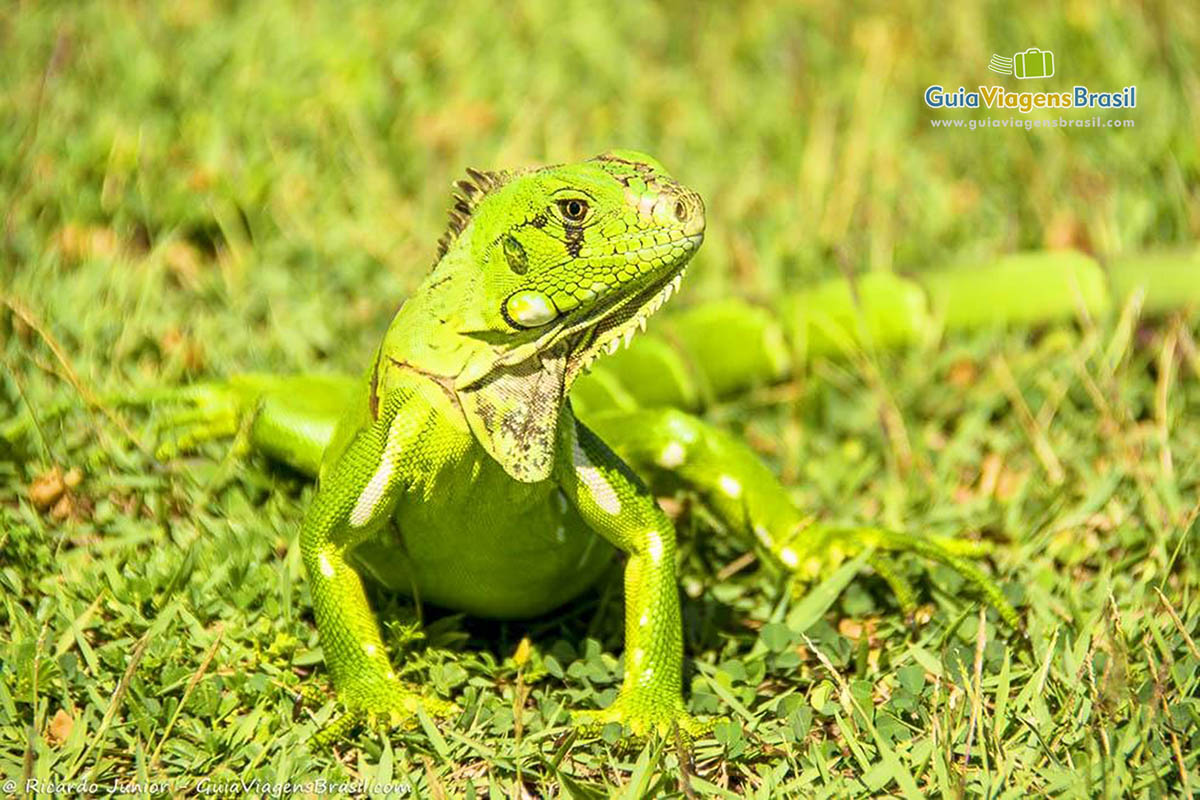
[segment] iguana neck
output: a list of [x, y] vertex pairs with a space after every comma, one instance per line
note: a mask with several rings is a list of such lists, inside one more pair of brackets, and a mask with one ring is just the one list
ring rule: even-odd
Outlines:
[[421, 373], [436, 376], [453, 385], [469, 366], [499, 358], [499, 353], [485, 339], [470, 333], [483, 329], [483, 317], [479, 304], [480, 273], [464, 252], [447, 253], [413, 294], [406, 300], [397, 313], [384, 344], [387, 354], [395, 360], [408, 364]]

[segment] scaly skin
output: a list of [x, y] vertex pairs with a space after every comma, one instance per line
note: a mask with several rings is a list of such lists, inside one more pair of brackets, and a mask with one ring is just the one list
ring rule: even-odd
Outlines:
[[471, 173], [435, 269], [396, 315], [356, 401], [338, 427], [322, 461], [320, 489], [302, 525], [301, 544], [327, 663], [340, 697], [350, 708], [402, 720], [422, 704], [435, 714], [449, 711], [400, 685], [390, 664], [351, 553], [361, 544], [398, 537], [390, 564], [367, 558], [366, 568], [399, 587], [407, 580], [429, 601], [478, 613], [510, 617], [536, 614], [565, 601], [594, 581], [608, 555], [596, 535], [626, 553], [627, 674], [618, 700], [604, 718], [622, 721], [640, 733], [697, 728], [684, 711], [681, 690], [682, 649], [672, 527], [633, 471], [576, 420], [565, 398], [574, 379], [602, 351], [612, 350], [670, 295], [703, 237], [704, 213], [699, 196], [672, 180], [656, 161], [635, 153], [611, 153], [584, 163], [512, 174]]
[[1095, 319], [1121, 312], [1136, 295], [1143, 315], [1162, 315], [1200, 309], [1200, 249], [1189, 248], [1134, 254], [1102, 264], [1083, 253], [1067, 250], [1009, 254], [988, 261], [920, 271], [910, 277], [880, 272], [827, 280], [784, 295], [770, 309], [736, 297], [701, 304], [666, 316], [632, 348], [600, 363], [574, 386], [572, 397], [576, 413], [668, 407], [692, 410], [756, 386], [780, 382], [794, 374], [798, 366], [817, 358], [862, 358], [864, 354], [919, 344], [949, 333], [1003, 326], [1035, 328], [1054, 323], [1069, 323], [1084, 316]]
[[[682, 648], [674, 569], [674, 530], [636, 474], [658, 487], [682, 487], [701, 498], [724, 528], [754, 545], [768, 562], [790, 573], [799, 589], [866, 546], [877, 548], [871, 563], [892, 586], [905, 612], [913, 610], [916, 595], [882, 553], [908, 551], [947, 563], [966, 577], [1011, 625], [1019, 620], [994, 583], [967, 560], [984, 552], [979, 545], [865, 528], [807, 526], [778, 481], [745, 445], [689, 413], [656, 405], [697, 406], [709, 398], [786, 376], [798, 347], [796, 330], [810, 350], [848, 348], [856, 342], [889, 343], [919, 338], [914, 290], [890, 275], [858, 288], [861, 309], [840, 286], [821, 287], [792, 297], [794, 325], [781, 327], [765, 310], [730, 300], [677, 316], [668, 338], [650, 336], [580, 381], [570, 396], [587, 409], [584, 426], [564, 398], [592, 360], [625, 344], [671, 293], [702, 238], [705, 220], [699, 196], [672, 180], [655, 160], [637, 153], [613, 153], [583, 163], [518, 173], [470, 173], [431, 275], [401, 308], [362, 381], [336, 376], [245, 376], [132, 398], [170, 404], [162, 455], [247, 427], [254, 446], [320, 479], [321, 485], [302, 526], [301, 544], [326, 659], [340, 698], [353, 711], [404, 724], [422, 707], [436, 716], [453, 713], [453, 706], [398, 683], [361, 584], [364, 573], [401, 592], [485, 617], [520, 618], [547, 612], [590, 587], [617, 548], [626, 554], [626, 676], [616, 703], [604, 710], [574, 714], [584, 725], [620, 721], [640, 734], [701, 732], [705, 726], [685, 714], [681, 691]], [[870, 304], [882, 297], [898, 298], [892, 309], [876, 314]], [[22, 424], [0, 429], [0, 439], [17, 440]]]

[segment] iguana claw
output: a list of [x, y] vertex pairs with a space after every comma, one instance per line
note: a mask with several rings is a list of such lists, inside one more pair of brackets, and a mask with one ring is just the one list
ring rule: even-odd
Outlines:
[[323, 747], [345, 738], [351, 731], [360, 726], [382, 731], [411, 729], [415, 727], [422, 712], [435, 719], [451, 717], [461, 712], [461, 708], [452, 702], [421, 694], [397, 682], [382, 686], [358, 687], [350, 686], [342, 694], [346, 702], [344, 713], [321, 728], [313, 737], [313, 743]]
[[212, 382], [197, 384], [161, 394], [148, 399], [161, 408], [154, 425], [159, 444], [154, 455], [160, 460], [168, 460], [195, 449], [205, 442], [234, 436], [255, 409], [255, 397], [228, 384]]
[[909, 553], [949, 566], [972, 586], [1010, 627], [1021, 629], [1020, 616], [995, 581], [970, 560], [990, 553], [990, 543], [934, 536], [922, 536], [872, 527], [845, 527], [814, 525], [801, 529], [777, 545], [770, 554], [792, 573], [794, 590], [802, 593], [813, 582], [827, 575], [843, 561], [872, 546], [877, 552], [868, 562], [892, 589], [906, 617], [911, 617], [916, 608], [915, 592], [895, 566], [895, 555]]
[[619, 697], [614, 703], [604, 709], [577, 711], [572, 712], [572, 724], [587, 732], [597, 732], [610, 723], [616, 723], [630, 730], [634, 736], [640, 739], [659, 737], [667, 739], [674, 737], [676, 729], [686, 742], [701, 737], [710, 732], [719, 719], [698, 719], [683, 709], [682, 705], [672, 706], [636, 698]]

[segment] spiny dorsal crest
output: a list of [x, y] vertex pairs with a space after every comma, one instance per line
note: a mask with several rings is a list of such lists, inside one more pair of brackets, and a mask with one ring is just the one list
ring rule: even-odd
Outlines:
[[511, 171], [483, 171], [468, 167], [466, 180], [460, 180], [455, 183], [456, 192], [452, 195], [453, 205], [449, 212], [449, 221], [447, 229], [440, 239], [438, 244], [437, 261], [441, 259], [458, 236], [465, 228], [482, 198], [509, 182], [518, 173]]

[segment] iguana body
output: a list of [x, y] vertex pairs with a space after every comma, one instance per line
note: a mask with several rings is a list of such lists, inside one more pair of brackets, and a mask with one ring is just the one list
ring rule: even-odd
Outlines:
[[[453, 709], [396, 681], [364, 594], [362, 575], [439, 605], [499, 619], [546, 613], [589, 588], [618, 550], [626, 553], [626, 677], [617, 702], [586, 720], [628, 722], [637, 732], [700, 728], [684, 711], [680, 683], [682, 657], [671, 526], [635, 473], [666, 492], [681, 488], [702, 500], [722, 528], [756, 548], [766, 565], [790, 572], [800, 588], [855, 551], [876, 548], [869, 562], [891, 586], [906, 613], [915, 607], [915, 594], [881, 551], [909, 551], [944, 562], [960, 572], [1011, 625], [1017, 617], [996, 586], [967, 559], [984, 551], [979, 544], [875, 530], [807, 525], [777, 480], [745, 445], [686, 412], [724, 395], [787, 377], [810, 356], [859, 356], [873, 348], [919, 343], [946, 331], [1009, 323], [1035, 324], [1110, 313], [1138, 297], [1150, 313], [1200, 305], [1200, 260], [1195, 253], [1140, 254], [1102, 267], [1078, 252], [1027, 254], [904, 278], [882, 273], [826, 282], [782, 297], [777, 313], [737, 298], [701, 305], [662, 320], [634, 346], [583, 371], [600, 353], [613, 354], [677, 286], [705, 228], [701, 201], [646, 155], [616, 152], [585, 163], [519, 173], [472, 173], [454, 209], [433, 272], [400, 311], [363, 377], [243, 375], [181, 389], [156, 390], [132, 402], [164, 401], [168, 452], [249, 426], [249, 440], [261, 451], [321, 480], [303, 525], [301, 543], [326, 660], [341, 698], [351, 709], [398, 717]], [[0, 445], [19, 448], [33, 427], [29, 413], [0, 427]]]
[[341, 699], [352, 708], [394, 715], [409, 715], [421, 703], [437, 713], [446, 708], [404, 687], [395, 676], [355, 565], [437, 604], [488, 616], [519, 617], [541, 613], [573, 597], [595, 580], [611, 555], [607, 542], [627, 552], [627, 679], [610, 716], [642, 730], [692, 725], [682, 706], [680, 618], [673, 559], [673, 528], [642, 484], [572, 413], [565, 396], [575, 377], [603, 350], [620, 343], [669, 295], [704, 234], [703, 206], [697, 195], [676, 183], [652, 160], [632, 154], [609, 154], [589, 162], [514, 175], [473, 172], [463, 189], [434, 270], [398, 313], [321, 460], [320, 487], [302, 525], [301, 544], [326, 660]]
[[[704, 238], [703, 202], [646, 155], [618, 151], [582, 163], [517, 173], [472, 173], [461, 189], [433, 271], [397, 314], [363, 379], [247, 376], [182, 392], [196, 407], [171, 421], [197, 424], [185, 441], [229, 432], [248, 408], [256, 408], [250, 439], [263, 450], [319, 477], [319, 488], [303, 523], [300, 540], [326, 661], [341, 699], [352, 709], [394, 716], [411, 715], [420, 705], [439, 714], [450, 707], [398, 682], [364, 592], [363, 575], [441, 606], [490, 617], [519, 618], [545, 613], [588, 589], [618, 550], [625, 554], [626, 675], [616, 703], [586, 719], [627, 723], [638, 733], [700, 728], [685, 712], [681, 689], [682, 648], [673, 527], [633, 469], [651, 478], [665, 471], [704, 500], [725, 527], [757, 544], [771, 562], [811, 579], [843, 554], [872, 545], [887, 549], [914, 549], [949, 563], [971, 579], [1011, 623], [1016, 617], [993, 583], [960, 557], [979, 548], [940, 540], [921, 540], [871, 529], [808, 529], [771, 473], [735, 439], [678, 410], [595, 410], [590, 418], [601, 436], [576, 418], [566, 397], [574, 382], [597, 357], [625, 345], [679, 285], [687, 263]], [[908, 607], [913, 594], [895, 572], [874, 561]]]
[[[320, 479], [299, 539], [325, 656], [339, 696], [349, 709], [395, 719], [454, 708], [398, 682], [364, 592], [363, 575], [438, 605], [495, 618], [522, 618], [547, 612], [589, 589], [618, 550], [625, 555], [625, 678], [616, 702], [600, 712], [574, 712], [587, 723], [619, 721], [641, 734], [703, 728], [684, 711], [681, 686], [682, 648], [672, 526], [640, 478], [698, 496], [722, 527], [758, 550], [766, 565], [790, 572], [801, 587], [856, 551], [876, 549], [869, 562], [892, 587], [906, 613], [915, 608], [915, 593], [879, 551], [910, 551], [948, 564], [966, 578], [1011, 625], [1018, 619], [994, 582], [966, 560], [985, 551], [976, 543], [866, 529], [808, 525], [771, 472], [737, 439], [676, 408], [786, 375], [796, 348], [763, 310], [737, 301], [705, 307], [678, 318], [666, 338], [650, 338], [577, 384], [584, 420], [577, 419], [567, 395], [596, 358], [624, 347], [679, 286], [687, 263], [703, 241], [703, 202], [647, 155], [616, 151], [582, 163], [514, 173], [472, 173], [461, 189], [433, 271], [399, 311], [363, 377], [249, 375], [149, 394], [134, 402], [163, 400], [172, 437], [163, 453], [237, 431], [248, 421], [250, 441], [260, 450]], [[792, 297], [791, 306], [807, 315], [799, 329], [816, 351], [909, 340], [919, 333], [912, 302], [872, 310], [872, 299], [888, 287], [862, 288], [857, 305], [843, 288]], [[30, 430], [28, 416], [0, 428], [0, 441], [14, 446]]]

